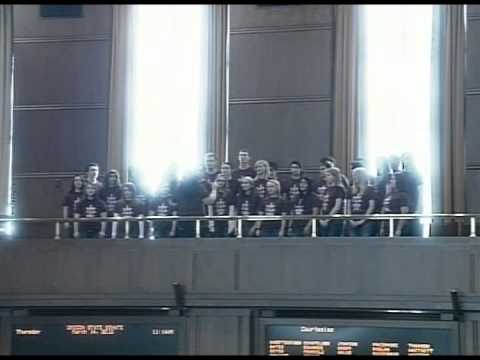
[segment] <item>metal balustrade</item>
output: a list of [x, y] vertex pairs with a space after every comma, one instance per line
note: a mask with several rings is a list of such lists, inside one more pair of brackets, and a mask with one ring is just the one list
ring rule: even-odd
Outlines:
[[[394, 230], [395, 220], [424, 220], [431, 227], [433, 222], [437, 220], [451, 220], [465, 223], [469, 220], [470, 230], [469, 237], [476, 237], [476, 219], [480, 218], [480, 214], [392, 214], [352, 215], [338, 214], [336, 215], [283, 215], [267, 216], [263, 215], [241, 216], [155, 216], [133, 217], [77, 218], [14, 218], [4, 217], [0, 218], [0, 225], [7, 223], [35, 224], [42, 223], [50, 223], [54, 224], [54, 239], [62, 239], [62, 224], [67, 223], [77, 223], [92, 222], [99, 223], [103, 222], [120, 223], [125, 223], [125, 238], [129, 238], [131, 223], [140, 222], [149, 224], [149, 232], [148, 237], [154, 240], [154, 234], [155, 222], [169, 222], [174, 221], [181, 222], [186, 221], [190, 222], [195, 221], [195, 238], [201, 238], [201, 222], [219, 220], [235, 222], [237, 231], [236, 238], [243, 238], [242, 225], [245, 220], [250, 222], [259, 221], [306, 220], [358, 220], [363, 219], [377, 221], [388, 221], [388, 237], [394, 237]], [[311, 228], [311, 237], [317, 237], [318, 226], [317, 221], [313, 221]], [[111, 238], [117, 238], [116, 229], [113, 229]], [[141, 233], [139, 237], [143, 238], [145, 234]]]

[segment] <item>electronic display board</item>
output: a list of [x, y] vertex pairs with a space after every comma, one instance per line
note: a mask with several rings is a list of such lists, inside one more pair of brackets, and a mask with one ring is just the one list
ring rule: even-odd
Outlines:
[[13, 322], [12, 331], [12, 355], [19, 355], [152, 355], [172, 355], [179, 354], [183, 329], [182, 322], [156, 317], [140, 317], [131, 318], [127, 316], [111, 317], [90, 317], [77, 317], [41, 319], [32, 317], [19, 319]]
[[309, 319], [305, 322], [291, 319], [285, 320], [277, 319], [265, 322], [263, 328], [263, 354], [282, 356], [289, 355], [345, 355], [416, 356], [449, 355], [458, 353], [456, 339], [458, 335], [455, 324], [449, 323], [420, 322], [396, 321], [343, 321], [329, 319], [313, 321]]

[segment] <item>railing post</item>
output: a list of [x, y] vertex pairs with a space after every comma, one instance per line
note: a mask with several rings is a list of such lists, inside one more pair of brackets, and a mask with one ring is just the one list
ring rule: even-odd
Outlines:
[[475, 217], [471, 217], [470, 220], [470, 237], [476, 237], [476, 221]]
[[150, 240], [154, 240], [155, 239], [155, 235], [154, 222], [151, 220], [147, 221], [147, 222], [149, 225], [149, 238]]
[[312, 237], [317, 237], [317, 219], [313, 218], [312, 221]]
[[237, 238], [242, 238], [242, 219], [238, 219], [237, 222]]
[[125, 237], [123, 238], [128, 239], [129, 239], [130, 225], [128, 220], [126, 220], [125, 223]]
[[112, 239], [116, 239], [117, 237], [117, 230], [118, 222], [116, 221], [112, 221], [112, 233], [111, 235]]
[[196, 219], [195, 222], [195, 236], [196, 238], [200, 238], [200, 219]]
[[394, 237], [394, 218], [389, 218], [389, 237]]
[[55, 224], [55, 234], [54, 238], [55, 240], [59, 240], [61, 238], [60, 229], [60, 222], [57, 221]]
[[144, 239], [144, 227], [145, 223], [144, 220], [138, 220], [139, 235], [138, 236], [139, 239]]

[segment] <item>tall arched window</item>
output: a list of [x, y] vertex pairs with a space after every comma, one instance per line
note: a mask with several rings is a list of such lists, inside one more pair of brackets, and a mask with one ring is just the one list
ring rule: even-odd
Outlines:
[[152, 191], [161, 183], [169, 171], [181, 175], [193, 169], [199, 162], [204, 145], [198, 132], [205, 122], [207, 89], [206, 84], [206, 75], [208, 71], [208, 41], [207, 5], [135, 5], [132, 13], [133, 19], [133, 51], [131, 113], [129, 122], [130, 136], [129, 144], [130, 163], [138, 179], [147, 190]]
[[373, 175], [378, 165], [379, 158], [408, 153], [412, 154], [415, 163], [421, 174], [423, 186], [420, 204], [424, 213], [431, 213], [431, 152], [432, 52], [433, 5], [361, 5], [359, 15], [361, 34], [359, 41], [359, 87], [360, 111], [359, 115], [364, 131], [361, 148], [363, 152], [362, 156], [368, 159], [369, 169]]

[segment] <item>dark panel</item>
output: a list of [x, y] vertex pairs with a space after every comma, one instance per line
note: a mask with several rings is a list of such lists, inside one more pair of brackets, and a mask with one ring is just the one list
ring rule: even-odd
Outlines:
[[[17, 196], [16, 213], [17, 217], [62, 217], [62, 206], [64, 194], [70, 189], [71, 179], [51, 178], [25, 178], [23, 179], [15, 179]], [[51, 227], [51, 234], [53, 238], [53, 224]]]
[[286, 167], [292, 159], [302, 160], [304, 167], [317, 166], [320, 157], [330, 154], [331, 128], [331, 105], [328, 101], [307, 103], [252, 104], [230, 105], [229, 122], [229, 153], [230, 161], [236, 162], [238, 151], [242, 148], [247, 148], [250, 152], [252, 159], [264, 159], [276, 161], [280, 167]]
[[14, 111], [14, 134], [13, 165], [14, 173], [37, 172], [61, 172], [76, 171], [84, 168], [86, 164], [93, 161], [99, 163], [102, 169], [106, 164], [107, 141], [107, 110], [57, 110], [53, 111]]
[[467, 169], [465, 173], [465, 189], [466, 211], [468, 213], [480, 213], [480, 169], [470, 170]]
[[[184, 285], [187, 281], [188, 266], [185, 264], [191, 264], [191, 255], [180, 248], [173, 247], [160, 249], [152, 243], [150, 248], [146, 251], [141, 252], [132, 259], [133, 269], [133, 275], [140, 277], [131, 284], [132, 290], [149, 293], [160, 292], [171, 294], [173, 291], [172, 284], [176, 282]], [[160, 279], [163, 281], [158, 281]]]
[[229, 69], [230, 99], [245, 98], [263, 98], [289, 96], [332, 96], [333, 52], [332, 44], [333, 38], [333, 30], [317, 30], [309, 31], [231, 35], [230, 40], [230, 65]]
[[480, 14], [480, 5], [476, 4], [468, 4], [467, 7], [467, 16], [479, 16]]
[[15, 44], [14, 49], [15, 55], [15, 74], [14, 78], [15, 84], [15, 105], [68, 104], [101, 103], [107, 103], [108, 99], [110, 51], [110, 41], [102, 42], [73, 42], [26, 44]]
[[480, 114], [480, 94], [478, 95], [469, 95], [465, 96], [465, 128], [465, 159], [467, 165], [474, 164], [480, 165], [480, 143], [478, 140], [478, 134], [480, 134], [480, 121], [478, 121], [478, 114]]
[[232, 266], [235, 262], [234, 255], [230, 249], [217, 251], [204, 251], [194, 254], [194, 264], [195, 270], [192, 275], [193, 276], [192, 285], [192, 291], [201, 291], [217, 292], [232, 291], [234, 282], [234, 267]]
[[478, 39], [480, 36], [480, 20], [470, 20], [467, 24], [467, 39], [466, 64], [466, 68], [465, 85], [466, 89], [480, 89], [480, 68], [478, 65], [480, 62], [480, 47], [478, 44]]
[[275, 6], [240, 5], [230, 5], [230, 27], [232, 31], [238, 28], [266, 27], [277, 26], [314, 25], [330, 25], [333, 21], [333, 5], [309, 5]]
[[83, 17], [83, 9], [82, 5], [40, 5], [40, 17], [47, 17], [64, 18], [62, 17], [74, 18]]
[[40, 17], [39, 5], [14, 5], [14, 37], [21, 37], [62, 36], [89, 35], [111, 35], [112, 5], [82, 5], [83, 9], [83, 18], [60, 18], [50, 19]]

